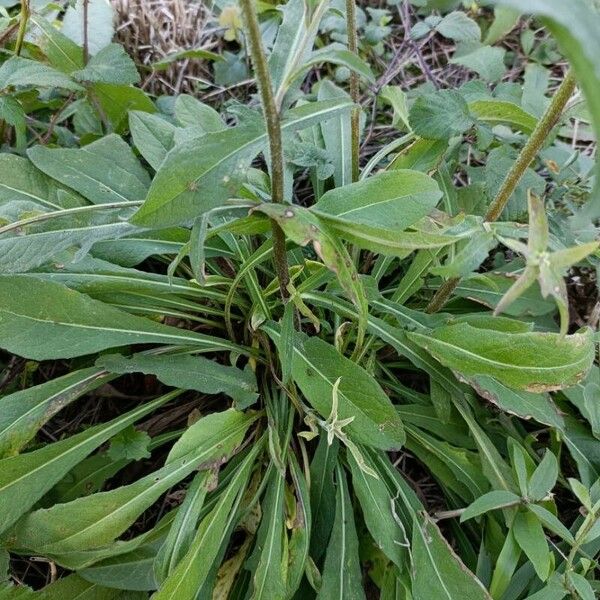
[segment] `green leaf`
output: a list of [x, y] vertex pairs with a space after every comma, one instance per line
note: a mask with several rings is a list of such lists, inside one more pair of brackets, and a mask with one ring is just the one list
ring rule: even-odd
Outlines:
[[227, 487], [210, 513], [203, 519], [198, 528], [194, 539], [188, 551], [154, 596], [154, 600], [194, 600], [198, 591], [198, 586], [207, 578], [223, 544], [228, 538], [237, 520], [237, 512], [250, 476], [251, 470], [257, 455], [262, 449], [262, 443], [256, 443], [240, 465], [236, 469]]
[[542, 506], [535, 504], [528, 504], [527, 509], [533, 512], [545, 527], [566, 541], [571, 545], [575, 543], [575, 539], [571, 533], [554, 514]]
[[110, 123], [114, 131], [118, 133], [124, 133], [128, 112], [133, 110], [151, 113], [156, 112], [156, 108], [153, 102], [141, 88], [132, 86], [98, 82], [91, 85], [91, 89], [100, 106], [101, 110]]
[[10, 86], [21, 87], [27, 86], [46, 87], [56, 87], [74, 91], [82, 91], [82, 87], [65, 74], [37, 61], [14, 56], [0, 66], [0, 89], [5, 89]]
[[142, 317], [134, 316], [56, 283], [25, 276], [3, 276], [0, 280], [0, 347], [21, 356], [37, 360], [80, 356], [112, 347], [140, 343], [163, 343], [177, 345], [190, 345], [212, 350], [236, 347], [229, 342], [194, 332], [164, 325]]
[[[58, 579], [37, 592], [36, 598], [42, 597], [46, 600], [118, 600], [123, 597], [123, 591], [116, 589], [112, 589], [86, 580], [76, 574], [72, 574]], [[145, 596], [140, 592], [127, 592], [127, 600], [142, 600]]]
[[206, 468], [219, 465], [241, 444], [248, 429], [257, 417], [256, 413], [238, 411], [233, 409], [229, 409], [224, 411], [208, 415], [198, 420], [189, 427], [172, 447], [167, 457], [166, 464], [170, 463], [184, 457], [197, 448], [205, 448], [202, 460]]
[[90, 428], [83, 432], [52, 444], [48, 444], [37, 450], [13, 457], [6, 458], [0, 461], [0, 499], [3, 509], [2, 518], [0, 522], [0, 532], [4, 531], [31, 508], [39, 499], [57, 483], [76, 465], [94, 450], [120, 431], [170, 400], [177, 394], [170, 393], [152, 402], [143, 405], [107, 423]]
[[375, 79], [374, 75], [369, 65], [355, 54], [346, 49], [343, 45], [335, 43], [315, 51], [314, 51], [308, 60], [306, 60], [298, 70], [290, 75], [289, 82], [293, 81], [315, 65], [323, 63], [329, 63], [344, 66], [360, 75], [368, 82], [374, 83]]
[[434, 28], [442, 35], [457, 42], [478, 42], [481, 37], [481, 32], [479, 26], [474, 20], [470, 18], [462, 11], [453, 11], [443, 17], [441, 21]]
[[0, 97], [0, 118], [8, 124], [14, 127], [16, 142], [16, 149], [20, 152], [24, 152], [26, 145], [26, 116], [22, 105], [15, 97], [4, 95]]
[[56, 379], [47, 382], [3, 397], [0, 401], [0, 457], [16, 454], [32, 439], [40, 428], [58, 412], [83, 395], [109, 381], [113, 378], [101, 369], [91, 367], [85, 369], [74, 371]]
[[[193, 219], [214, 208], [220, 206], [235, 193], [250, 163], [265, 147], [267, 140], [266, 131], [261, 124], [254, 123], [211, 133], [174, 148], [168, 154], [155, 176], [144, 204], [133, 218], [133, 222], [139, 225], [167, 227]], [[306, 128], [349, 109], [353, 105], [344, 99], [306, 104], [289, 111], [282, 125], [283, 131], [293, 131]]]
[[549, 494], [555, 485], [558, 477], [559, 468], [557, 460], [553, 453], [547, 450], [542, 460], [535, 470], [528, 483], [528, 494], [531, 499], [535, 501], [541, 501]]
[[122, 459], [129, 460], [139, 460], [150, 457], [149, 446], [151, 439], [147, 432], [138, 430], [135, 427], [131, 426], [120, 432], [111, 439], [109, 448], [107, 454], [112, 460], [117, 461]]
[[493, 572], [492, 579], [490, 586], [490, 592], [494, 598], [501, 598], [511, 582], [521, 555], [521, 550], [515, 539], [512, 528], [507, 533]]
[[487, 46], [482, 46], [467, 54], [455, 55], [449, 62], [452, 64], [457, 64], [475, 72], [483, 79], [490, 82], [495, 82], [501, 79], [506, 71], [504, 60], [507, 51], [503, 48]]
[[409, 113], [407, 102], [407, 96], [400, 86], [385, 85], [380, 94], [380, 99], [392, 106], [394, 113], [392, 125], [399, 129], [406, 129], [410, 130]]
[[592, 334], [589, 330], [565, 337], [552, 333], [510, 333], [496, 332], [492, 337], [484, 330], [465, 324], [457, 324], [434, 329], [429, 336], [418, 333], [407, 333], [408, 337], [430, 353], [444, 365], [466, 376], [489, 375], [508, 387], [537, 392], [557, 390], [573, 385], [583, 378], [592, 365], [594, 354]]
[[466, 600], [490, 600], [490, 596], [481, 583], [465, 566], [451, 548], [442, 535], [435, 523], [426, 515], [419, 519], [415, 514], [413, 522], [412, 559], [413, 596], [414, 600], [423, 600], [440, 599], [455, 600], [459, 598]]
[[461, 515], [460, 520], [462, 522], [481, 515], [490, 511], [515, 505], [521, 502], [521, 498], [512, 492], [503, 490], [495, 490], [485, 494], [477, 499], [467, 507]]
[[571, 572], [568, 575], [568, 576], [579, 597], [583, 600], [594, 600], [597, 598], [597, 594], [589, 581], [579, 573]]
[[456, 135], [460, 135], [469, 129], [475, 123], [469, 111], [468, 105], [460, 93], [454, 90], [442, 90], [437, 92], [422, 95], [417, 98], [410, 110], [409, 119], [415, 134], [424, 138], [436, 140], [445, 140]]
[[[338, 114], [334, 119], [329, 119], [320, 123], [320, 131], [326, 151], [334, 167], [334, 180], [336, 186], [343, 186], [352, 182], [352, 154], [346, 150], [351, 146], [351, 116], [349, 112]], [[320, 84], [317, 97], [319, 101], [338, 99], [350, 100], [349, 94], [326, 78]]]
[[210, 486], [213, 480], [213, 471], [201, 471], [194, 478], [187, 489], [185, 497], [176, 514], [167, 536], [153, 560], [156, 579], [160, 582], [164, 581], [188, 551], [194, 537], [197, 524]]
[[209, 359], [187, 355], [164, 355], [136, 354], [130, 357], [112, 354], [100, 358], [96, 364], [112, 373], [123, 374], [140, 372], [149, 375], [154, 375], [166, 385], [186, 389], [190, 389], [209, 394], [225, 393], [237, 403], [246, 406], [253, 404], [257, 398], [257, 390], [256, 379], [251, 371], [223, 365]]
[[83, 46], [84, 40], [87, 37], [90, 54], [95, 54], [111, 42], [115, 32], [113, 26], [114, 14], [112, 6], [103, 0], [87, 0], [88, 31], [84, 34], [84, 0], [77, 0], [70, 4], [63, 18], [62, 32], [80, 46]]
[[361, 569], [360, 570], [358, 539], [355, 526], [352, 505], [349, 494], [345, 474], [339, 463], [336, 469], [337, 486], [335, 519], [326, 555], [322, 576], [322, 584], [317, 596], [318, 600], [328, 600], [332, 598], [342, 598], [346, 600], [363, 600], [365, 596], [363, 589]]
[[380, 173], [359, 182], [334, 189], [325, 193], [313, 208], [314, 212], [331, 224], [334, 229], [349, 224], [372, 230], [375, 235], [382, 229], [398, 232], [403, 231], [431, 212], [443, 196], [436, 182], [426, 175], [417, 171], [403, 170], [394, 170]]
[[41, 34], [37, 41], [38, 44], [48, 59], [51, 65], [58, 70], [69, 74], [83, 67], [83, 49], [62, 33], [46, 19], [33, 13], [30, 18], [32, 22], [41, 30]]
[[[495, 308], [508, 290], [514, 283], [514, 277], [508, 274], [499, 273], [476, 274], [468, 279], [462, 281], [456, 289], [455, 294], [460, 297], [467, 298], [491, 308]], [[531, 287], [511, 304], [505, 308], [504, 313], [513, 317], [540, 316], [553, 312], [555, 308], [554, 302], [544, 300], [538, 289]]]
[[[333, 388], [336, 381], [341, 378], [338, 391], [339, 406], [338, 413], [340, 420], [353, 418], [346, 428], [350, 438], [356, 442], [382, 449], [400, 448], [406, 440], [401, 420], [386, 394], [372, 376], [361, 367], [342, 355], [331, 345], [316, 337], [310, 337], [297, 332], [294, 347], [294, 356], [292, 368], [292, 376], [308, 401], [324, 418], [330, 415], [333, 401]], [[271, 325], [264, 328], [271, 337], [278, 341], [280, 335]]]
[[292, 528], [288, 545], [287, 588], [287, 592], [290, 597], [298, 590], [307, 568], [313, 527], [313, 520], [307, 479], [301, 470], [294, 453], [288, 453], [288, 461], [296, 498], [293, 514]]
[[285, 479], [279, 469], [273, 469], [264, 500], [261, 505], [262, 519], [257, 535], [257, 544], [256, 549], [259, 553], [253, 577], [253, 585], [251, 599], [256, 600], [261, 599], [268, 600], [286, 597], [286, 587], [284, 577], [284, 550], [282, 541], [284, 534], [284, 509]]
[[198, 461], [202, 460], [207, 453], [205, 448], [198, 447], [185, 456], [139, 479], [131, 484], [108, 491], [94, 494], [65, 503], [32, 512], [19, 522], [12, 534], [16, 547], [56, 557], [59, 564], [61, 554], [101, 547], [110, 543], [128, 529], [144, 511], [153, 504], [169, 489], [196, 470]]
[[158, 170], [167, 154], [173, 147], [175, 143], [174, 138], [176, 127], [161, 117], [146, 112], [138, 111], [130, 111], [129, 116], [129, 126], [134, 144], [140, 153], [148, 162], [154, 170]]
[[564, 429], [564, 420], [550, 396], [546, 394], [536, 394], [523, 391], [512, 390], [491, 377], [487, 376], [476, 376], [469, 379], [469, 383], [473, 386], [479, 395], [495, 405], [501, 410], [510, 414], [514, 414], [523, 419], [533, 419], [539, 423], [554, 427], [559, 431]]
[[461, 249], [443, 266], [430, 268], [430, 273], [448, 278], [461, 278], [467, 276], [477, 269], [488, 257], [491, 250], [497, 246], [498, 242], [493, 233], [482, 229], [475, 231]]
[[111, 44], [101, 49], [96, 55], [92, 56], [85, 67], [72, 73], [73, 77], [77, 80], [83, 82], [95, 83], [99, 82], [124, 85], [129, 84], [139, 83], [140, 77], [135, 64], [120, 44]]
[[394, 499], [391, 495], [387, 486], [381, 479], [377, 479], [367, 474], [356, 461], [352, 454], [348, 452], [347, 457], [351, 471], [353, 487], [355, 493], [361, 506], [366, 525], [378, 548], [382, 549], [385, 555], [401, 569], [406, 556], [406, 548], [410, 545], [407, 537], [407, 533], [398, 516], [393, 513]]
[[313, 528], [313, 534], [310, 541], [310, 555], [314, 560], [318, 561], [326, 549], [335, 515], [335, 492], [333, 476], [338, 458], [339, 442], [336, 438], [330, 446], [328, 442], [326, 435], [320, 435], [317, 447], [310, 465], [310, 499], [311, 511], [314, 516]]
[[80, 149], [61, 148], [52, 149], [41, 146], [35, 146], [28, 151], [28, 156], [37, 168], [61, 183], [77, 191], [95, 204], [143, 200], [146, 195], [150, 178], [134, 155], [130, 147], [117, 135], [109, 135]]
[[180, 124], [184, 127], [198, 128], [201, 136], [206, 133], [224, 131], [226, 127], [218, 112], [209, 106], [201, 102], [192, 96], [185, 94], [178, 96], [175, 102], [175, 115]]
[[40, 205], [40, 209], [45, 208], [58, 209], [81, 205], [85, 201], [72, 203], [67, 202], [58, 194], [59, 186], [55, 182], [33, 166], [29, 160], [12, 154], [2, 153], [0, 157], [0, 204], [12, 202], [34, 202]]
[[160, 71], [167, 70], [175, 62], [186, 59], [200, 59], [214, 61], [224, 61], [223, 57], [220, 55], [202, 48], [195, 48], [193, 49], [176, 51], [167, 55], [156, 62], [152, 63], [152, 68], [156, 71]]
[[501, 7], [496, 7], [494, 11], [494, 20], [487, 31], [484, 41], [485, 44], [489, 45], [493, 45], [501, 40], [516, 26], [519, 21], [519, 13], [513, 10]]
[[537, 118], [524, 110], [518, 105], [508, 101], [492, 100], [479, 100], [469, 103], [469, 109], [472, 115], [478, 120], [491, 125], [505, 124], [523, 132], [530, 134], [537, 124]]
[[549, 575], [551, 562], [551, 558], [546, 539], [542, 526], [538, 518], [532, 513], [528, 511], [519, 511], [515, 518], [512, 527], [513, 534], [518, 544], [531, 562], [537, 575], [542, 581], [546, 581]]
[[85, 257], [96, 243], [105, 240], [115, 240], [132, 234], [139, 230], [124, 220], [131, 214], [131, 208], [120, 205], [101, 205], [62, 210], [36, 215], [30, 220], [16, 221], [0, 229], [0, 273], [4, 274], [29, 272], [60, 257], [59, 265], [69, 261], [67, 250], [74, 250], [72, 259], [75, 263]]

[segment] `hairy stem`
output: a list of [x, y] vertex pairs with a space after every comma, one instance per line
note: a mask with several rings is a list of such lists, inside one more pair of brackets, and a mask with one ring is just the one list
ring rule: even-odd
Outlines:
[[83, 61], [84, 65], [87, 65], [89, 58], [89, 0], [83, 0]]
[[19, 28], [16, 40], [15, 49], [15, 55], [19, 56], [22, 50], [28, 22], [31, 14], [30, 4], [30, 0], [21, 0], [21, 9], [19, 23]]
[[[529, 139], [521, 151], [517, 159], [505, 178], [498, 192], [489, 207], [484, 219], [488, 222], [494, 222], [499, 218], [522, 178], [542, 148], [546, 140], [558, 122], [566, 106], [576, 87], [576, 79], [570, 70], [561, 84], [545, 112], [538, 122]], [[460, 282], [460, 278], [452, 278], [444, 283], [438, 290], [426, 309], [428, 313], [438, 312], [446, 303]]]
[[[258, 20], [255, 10], [253, 0], [238, 0], [246, 27], [247, 43], [256, 78], [267, 128], [270, 149], [271, 167], [271, 186], [272, 202], [277, 203], [284, 203], [284, 159], [280, 117], [275, 100], [268, 66], [262, 43]], [[274, 261], [279, 282], [280, 292], [283, 300], [287, 301], [289, 297], [288, 285], [290, 280], [286, 251], [285, 237], [283, 232], [276, 222], [272, 221]]]
[[[351, 142], [352, 164], [352, 181], [356, 182], [359, 178], [360, 131], [360, 111], [358, 105], [360, 100], [359, 95], [359, 78], [356, 72], [352, 71], [350, 77], [350, 92], [351, 98], [356, 106], [352, 109], [351, 116]], [[346, 18], [348, 42], [348, 50], [358, 56], [358, 38], [356, 20], [356, 9], [355, 0], [346, 0]]]

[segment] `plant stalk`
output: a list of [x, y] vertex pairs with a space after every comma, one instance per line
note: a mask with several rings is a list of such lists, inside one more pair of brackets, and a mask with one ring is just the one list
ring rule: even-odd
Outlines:
[[[356, 182], [359, 178], [360, 132], [360, 111], [358, 106], [360, 101], [359, 80], [358, 74], [352, 69], [350, 77], [350, 95], [352, 100], [356, 106], [351, 110], [351, 144], [352, 166], [352, 181]], [[358, 56], [358, 37], [356, 19], [356, 7], [355, 0], [346, 0], [346, 24], [348, 40], [348, 50]]]
[[[576, 80], [573, 72], [569, 71], [553, 97], [547, 109], [538, 122], [535, 128], [511, 169], [507, 174], [497, 194], [489, 207], [485, 217], [485, 222], [493, 222], [498, 220], [520, 181], [542, 148], [546, 140], [558, 122], [564, 110], [576, 87]], [[446, 303], [460, 282], [460, 278], [452, 278], [447, 281], [439, 288], [427, 308], [427, 312], [431, 314], [439, 311]]]
[[[255, 10], [253, 0], [239, 0], [242, 16], [246, 26], [247, 41], [250, 55], [255, 74], [268, 133], [271, 163], [271, 189], [272, 203], [284, 203], [284, 159], [280, 116], [276, 103], [266, 57], [264, 52], [258, 20]], [[286, 302], [289, 298], [288, 286], [290, 279], [286, 251], [285, 235], [277, 223], [272, 220], [272, 228], [274, 259], [282, 299]]]
[[28, 22], [31, 14], [30, 0], [21, 0], [21, 8], [19, 22], [19, 28], [16, 40], [15, 47], [15, 55], [19, 56], [22, 50]]
[[83, 0], [83, 61], [84, 65], [87, 65], [89, 58], [89, 0]]

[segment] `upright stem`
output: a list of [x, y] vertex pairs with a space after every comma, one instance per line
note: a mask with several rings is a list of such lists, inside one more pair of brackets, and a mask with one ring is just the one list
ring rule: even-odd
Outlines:
[[[545, 112], [538, 122], [535, 128], [511, 169], [507, 174], [498, 192], [489, 207], [485, 217], [485, 222], [493, 222], [498, 220], [520, 181], [542, 148], [546, 140], [559, 120], [567, 103], [575, 90], [576, 82], [574, 74], [570, 70], [559, 87]], [[454, 278], [447, 281], [440, 287], [427, 308], [427, 313], [435, 313], [443, 307], [460, 282], [460, 278]]]
[[[247, 42], [261, 99], [269, 139], [271, 163], [271, 186], [272, 202], [277, 203], [284, 203], [284, 160], [280, 116], [275, 101], [271, 79], [262, 43], [259, 25], [254, 6], [254, 0], [239, 0], [242, 15], [246, 26]], [[290, 280], [286, 252], [285, 235], [276, 222], [272, 221], [274, 259], [281, 295], [285, 302], [289, 299], [288, 285]]]
[[83, 19], [83, 61], [84, 65], [87, 65], [89, 58], [89, 0], [83, 0], [83, 9], [82, 13]]
[[[352, 178], [353, 182], [358, 181], [359, 177], [360, 132], [360, 110], [358, 106], [360, 100], [359, 95], [359, 79], [358, 75], [355, 71], [351, 71], [350, 80], [350, 92], [351, 98], [356, 106], [352, 109], [351, 116], [351, 142], [352, 164]], [[355, 0], [346, 0], [346, 21], [348, 41], [348, 50], [358, 56], [358, 38], [356, 20], [356, 9]]]
[[30, 7], [30, 0], [21, 0], [21, 9], [19, 23], [19, 28], [16, 41], [15, 48], [15, 53], [18, 57], [22, 50], [23, 45], [26, 32], [27, 26], [31, 12]]

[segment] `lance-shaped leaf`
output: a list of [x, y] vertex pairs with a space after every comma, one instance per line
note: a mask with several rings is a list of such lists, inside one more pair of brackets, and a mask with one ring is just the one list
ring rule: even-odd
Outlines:
[[186, 492], [185, 499], [178, 509], [174, 520], [166, 539], [153, 559], [153, 568], [156, 578], [160, 582], [164, 581], [177, 565], [189, 549], [195, 533], [196, 528], [208, 491], [213, 479], [213, 471], [201, 471], [195, 476]]
[[[262, 122], [253, 122], [222, 131], [212, 132], [175, 147], [167, 154], [152, 183], [144, 204], [132, 219], [135, 224], [162, 227], [180, 224], [195, 218], [212, 209], [223, 205], [224, 201], [236, 193], [252, 161], [266, 146], [267, 134]], [[352, 104], [349, 100], [334, 100], [306, 104], [288, 111], [282, 125], [283, 132], [291, 132], [306, 128], [351, 108]]]
[[233, 349], [238, 347], [225, 340], [161, 324], [146, 318], [134, 316], [56, 283], [22, 275], [0, 277], [0, 347], [23, 357], [40, 360], [81, 356], [111, 347], [142, 343], [158, 343], [199, 346], [206, 350]]
[[0, 89], [5, 89], [10, 86], [21, 87], [25, 86], [48, 87], [55, 87], [75, 91], [80, 91], [84, 89], [68, 76], [61, 72], [36, 60], [26, 59], [18, 56], [14, 56], [4, 62], [0, 68]]
[[107, 423], [93, 427], [81, 433], [55, 443], [49, 444], [37, 450], [13, 457], [6, 458], [0, 461], [0, 502], [3, 508], [0, 518], [0, 532], [4, 531], [26, 512], [76, 465], [94, 450], [120, 431], [176, 396], [179, 392], [166, 395], [152, 402], [143, 405]]
[[134, 144], [143, 157], [147, 160], [154, 170], [158, 170], [167, 154], [174, 146], [174, 138], [176, 130], [175, 126], [167, 120], [156, 115], [141, 111], [130, 111], [129, 116], [129, 126]]
[[190, 389], [209, 394], [225, 393], [239, 404], [246, 405], [253, 404], [257, 398], [256, 376], [249, 370], [242, 370], [235, 367], [223, 365], [209, 359], [187, 355], [165, 355], [135, 354], [131, 358], [113, 354], [99, 358], [96, 364], [104, 368], [111, 373], [122, 374], [139, 372], [154, 375], [164, 384], [185, 389]]
[[37, 168], [61, 183], [75, 190], [95, 204], [144, 200], [150, 181], [148, 174], [138, 161], [128, 144], [117, 135], [111, 134], [80, 149], [62, 148], [51, 149], [43, 146], [35, 146], [28, 151], [28, 156]]
[[351, 453], [347, 453], [347, 458], [351, 469], [353, 486], [361, 507], [366, 525], [377, 546], [381, 549], [388, 558], [401, 568], [404, 563], [409, 542], [403, 525], [398, 516], [394, 513], [394, 499], [384, 481], [368, 475], [355, 460]]
[[193, 600], [196, 596], [199, 588], [208, 576], [212, 568], [214, 562], [236, 523], [238, 508], [241, 501], [255, 460], [258, 452], [262, 450], [262, 444], [258, 443], [237, 467], [227, 487], [219, 498], [219, 501], [212, 510], [202, 521], [199, 526], [195, 537], [190, 548], [181, 561], [154, 596], [155, 600]]
[[322, 584], [317, 599], [322, 600], [328, 600], [332, 598], [342, 598], [349, 600], [365, 600], [363, 588], [358, 549], [358, 540], [352, 507], [345, 474], [339, 463], [336, 470], [337, 488], [335, 518], [331, 536], [327, 550], [322, 576]]
[[209, 449], [199, 447], [187, 455], [140, 479], [129, 485], [105, 492], [101, 492], [63, 504], [57, 504], [47, 509], [42, 509], [32, 512], [18, 523], [11, 535], [15, 547], [54, 557], [60, 563], [60, 554], [100, 547], [110, 543], [124, 532], [134, 523], [141, 513], [152, 505], [165, 492], [197, 469], [199, 463], [212, 454]]
[[518, 105], [508, 101], [492, 100], [478, 100], [468, 104], [470, 113], [479, 120], [492, 125], [505, 124], [530, 135], [537, 123], [537, 118], [524, 110]]
[[[399, 448], [404, 444], [405, 436], [401, 419], [386, 394], [372, 376], [361, 367], [342, 355], [331, 345], [316, 337], [310, 337], [297, 332], [294, 347], [292, 375], [308, 402], [325, 418], [331, 415], [334, 396], [334, 388], [339, 379], [339, 383], [336, 388], [338, 403], [338, 421], [352, 420], [344, 426], [344, 431], [350, 439], [356, 442], [383, 449]], [[270, 336], [278, 342], [280, 338], [280, 332], [271, 324], [263, 327]]]
[[359, 325], [357, 345], [360, 345], [365, 332], [368, 307], [366, 295], [361, 281], [358, 276], [355, 265], [343, 244], [318, 217], [309, 210], [303, 207], [264, 203], [260, 205], [256, 210], [268, 215], [278, 223], [285, 233], [287, 237], [300, 246], [305, 246], [311, 242], [315, 251], [329, 269], [335, 273], [340, 284], [358, 310], [359, 314]]
[[459, 598], [466, 600], [492, 600], [490, 596], [481, 583], [467, 568], [445, 540], [436, 524], [427, 516], [420, 518], [415, 515], [413, 523], [412, 556], [413, 596], [414, 600], [429, 600], [433, 598], [447, 600], [455, 600]]
[[92, 367], [75, 371], [51, 381], [19, 391], [4, 397], [0, 401], [0, 457], [15, 454], [31, 440], [40, 428], [58, 412], [75, 400], [90, 391], [99, 387], [113, 377], [102, 369]]
[[331, 218], [335, 226], [345, 223], [371, 228], [377, 232], [383, 229], [393, 230], [397, 232], [403, 231], [431, 212], [443, 195], [436, 181], [425, 174], [417, 171], [400, 169], [380, 173], [359, 182], [337, 188], [325, 193], [312, 209], [324, 218]]
[[200, 419], [190, 426], [173, 446], [165, 462], [168, 464], [185, 456], [198, 447], [211, 448], [211, 454], [207, 456], [204, 462], [214, 462], [217, 466], [240, 445], [248, 428], [257, 418], [257, 413], [245, 412], [230, 409], [225, 411], [209, 415]]
[[284, 574], [284, 553], [283, 538], [285, 533], [284, 528], [284, 511], [285, 479], [282, 473], [277, 469], [273, 469], [265, 497], [261, 505], [262, 520], [257, 535], [257, 543], [254, 555], [250, 557], [249, 562], [254, 568], [252, 595], [252, 600], [266, 600], [286, 597], [286, 590]]
[[464, 323], [433, 329], [430, 334], [407, 333], [408, 337], [431, 354], [445, 366], [464, 376], [489, 375], [508, 387], [537, 392], [557, 390], [573, 385], [583, 378], [592, 365], [594, 357], [593, 333], [587, 329], [566, 337], [558, 334], [533, 332], [527, 333], [508, 333], [496, 331], [493, 336], [487, 331]]
[[123, 220], [131, 214], [132, 209], [128, 207], [109, 205], [87, 206], [49, 212], [12, 222], [0, 228], [0, 273], [26, 273], [59, 257], [68, 249], [76, 250], [73, 257], [74, 262], [79, 261], [89, 253], [95, 243], [105, 240], [114, 240], [133, 234], [140, 229]]

